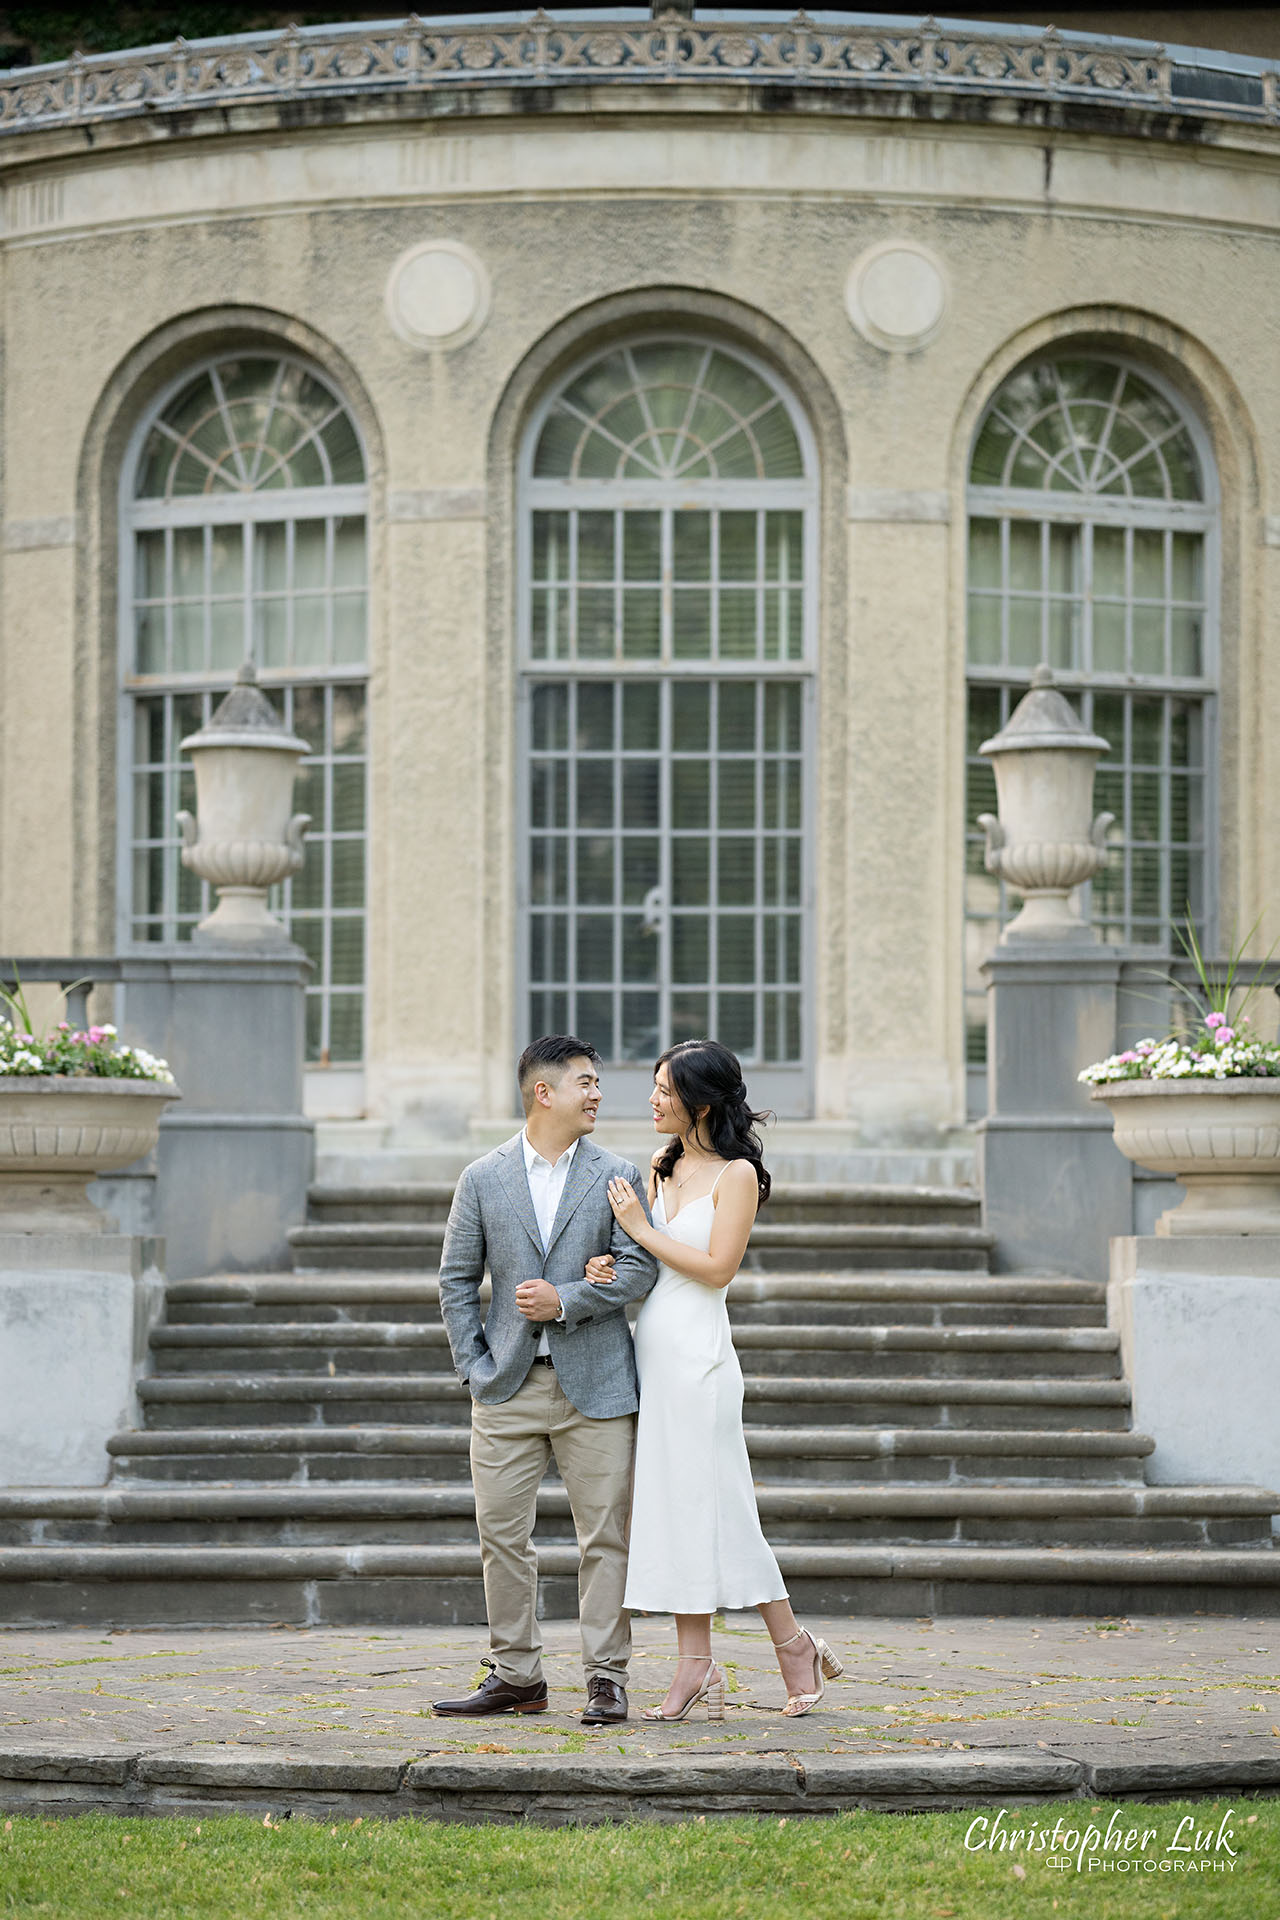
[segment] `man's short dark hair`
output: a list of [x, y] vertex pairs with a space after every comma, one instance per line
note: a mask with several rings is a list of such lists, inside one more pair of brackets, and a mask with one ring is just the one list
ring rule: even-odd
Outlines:
[[585, 1056], [596, 1068], [600, 1063], [600, 1055], [592, 1045], [573, 1035], [545, 1035], [527, 1046], [519, 1057], [517, 1075], [522, 1101], [526, 1114], [532, 1110], [534, 1085], [540, 1080], [558, 1082], [569, 1062]]

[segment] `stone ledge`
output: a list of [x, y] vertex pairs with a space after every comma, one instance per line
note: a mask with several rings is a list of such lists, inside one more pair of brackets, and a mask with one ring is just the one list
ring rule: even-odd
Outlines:
[[1213, 1794], [1225, 1788], [1280, 1789], [1280, 1755], [1269, 1757], [1166, 1761], [1149, 1761], [1133, 1763], [1099, 1762], [1088, 1770], [1093, 1791], [1110, 1795], [1152, 1793], [1191, 1795]]
[[321, 1818], [356, 1812], [391, 1817], [557, 1824], [565, 1821], [638, 1818], [670, 1820], [729, 1813], [819, 1815], [850, 1807], [909, 1810], [1071, 1799], [1206, 1795], [1229, 1791], [1270, 1792], [1280, 1787], [1280, 1757], [1189, 1758], [1123, 1763], [1082, 1755], [967, 1752], [920, 1755], [804, 1756], [777, 1754], [608, 1760], [605, 1755], [435, 1755], [391, 1762], [193, 1749], [121, 1752], [44, 1745], [0, 1749], [0, 1810], [23, 1814], [94, 1809], [123, 1813], [190, 1814], [271, 1807]]
[[[1079, 1581], [1106, 1583], [1280, 1586], [1280, 1553], [1269, 1548], [1086, 1548], [1080, 1547], [844, 1546], [784, 1542], [777, 1553], [783, 1571], [798, 1577], [912, 1579], [942, 1582]], [[86, 1545], [0, 1547], [0, 1582], [92, 1581], [270, 1581], [283, 1579], [345, 1583], [367, 1578], [479, 1577], [482, 1563], [478, 1546], [451, 1544], [401, 1546], [359, 1545], [204, 1546]], [[541, 1575], [577, 1575], [577, 1547], [565, 1544], [545, 1546], [537, 1553]]]
[[354, 1760], [337, 1761], [262, 1752], [249, 1755], [187, 1749], [140, 1756], [136, 1764], [136, 1778], [145, 1785], [202, 1786], [225, 1788], [286, 1788], [297, 1792], [310, 1790], [393, 1793], [401, 1787], [404, 1770], [403, 1763], [383, 1763]]
[[[99, 1748], [42, 1743], [25, 1747], [0, 1749], [0, 1781], [65, 1782], [123, 1785], [130, 1775], [132, 1756]], [[0, 1799], [4, 1798], [4, 1789], [0, 1786]]]

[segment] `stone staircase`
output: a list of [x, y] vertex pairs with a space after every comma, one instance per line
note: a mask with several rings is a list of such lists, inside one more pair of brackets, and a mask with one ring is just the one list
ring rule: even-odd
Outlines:
[[[1129, 1429], [1128, 1392], [1100, 1286], [1082, 1281], [859, 1267], [872, 1226], [943, 1235], [931, 1259], [986, 1260], [973, 1222], [859, 1218], [846, 1189], [825, 1215], [793, 1195], [730, 1292], [730, 1312], [747, 1382], [746, 1422], [762, 1517], [799, 1609], [873, 1614], [986, 1613], [1280, 1612], [1280, 1564], [1269, 1522], [1280, 1496], [1252, 1487], [1150, 1487], [1143, 1479], [1152, 1440]], [[144, 1424], [111, 1440], [112, 1478], [106, 1488], [0, 1492], [0, 1623], [402, 1623], [478, 1621], [484, 1613], [468, 1466], [467, 1396], [453, 1375], [431, 1275], [361, 1269], [215, 1278], [169, 1285], [166, 1320], [150, 1337], [155, 1370], [140, 1384]], [[564, 1489], [551, 1477], [540, 1491], [538, 1533], [546, 1613], [573, 1614], [576, 1555]], [[425, 1264], [432, 1222], [408, 1221]], [[387, 1227], [383, 1218], [339, 1220], [318, 1229]], [[390, 1248], [368, 1242], [375, 1264]]]
[[[778, 1181], [751, 1238], [745, 1269], [790, 1269], [986, 1271], [994, 1237], [981, 1226], [981, 1196], [971, 1187]], [[453, 1181], [417, 1180], [364, 1185], [315, 1184], [310, 1191], [308, 1221], [288, 1233], [295, 1267], [309, 1271], [342, 1270], [434, 1271], [437, 1266], [453, 1190]]]

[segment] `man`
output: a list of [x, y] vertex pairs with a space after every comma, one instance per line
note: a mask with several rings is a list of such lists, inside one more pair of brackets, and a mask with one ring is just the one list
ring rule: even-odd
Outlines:
[[[582, 1725], [604, 1725], [626, 1720], [630, 1624], [623, 1607], [628, 1514], [638, 1388], [625, 1304], [651, 1290], [657, 1263], [616, 1224], [607, 1196], [610, 1179], [620, 1174], [643, 1192], [637, 1168], [605, 1152], [590, 1140], [601, 1098], [596, 1050], [574, 1036], [552, 1035], [532, 1043], [521, 1056], [517, 1071], [526, 1120], [523, 1132], [465, 1170], [455, 1193], [440, 1260], [440, 1301], [455, 1366], [473, 1395], [471, 1462], [490, 1636], [489, 1675], [465, 1698], [435, 1702], [437, 1714], [467, 1716], [545, 1711], [548, 1701], [536, 1613], [537, 1565], [531, 1542], [538, 1485], [553, 1452], [570, 1499], [580, 1551], [579, 1612], [588, 1697]], [[615, 1258], [613, 1282], [599, 1286], [583, 1278], [587, 1260], [607, 1248]], [[487, 1261], [493, 1289], [489, 1313], [483, 1319], [478, 1296]]]

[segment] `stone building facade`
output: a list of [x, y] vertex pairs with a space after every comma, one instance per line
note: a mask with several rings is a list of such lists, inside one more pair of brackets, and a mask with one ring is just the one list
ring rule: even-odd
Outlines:
[[178, 941], [203, 910], [173, 816], [192, 799], [177, 743], [204, 721], [248, 653], [287, 723], [313, 746], [298, 804], [313, 817], [308, 863], [281, 903], [316, 968], [309, 996], [310, 1107], [347, 1144], [455, 1140], [513, 1112], [512, 1055], [535, 1030], [570, 1025], [602, 1047], [614, 1115], [641, 1110], [654, 1051], [685, 1033], [715, 1031], [741, 1051], [753, 1090], [827, 1154], [960, 1139], [982, 1050], [979, 964], [1006, 910], [972, 822], [992, 801], [976, 754], [1046, 659], [1111, 749], [1098, 778], [1116, 849], [1090, 905], [1108, 941], [1159, 950], [1187, 901], [1211, 937], [1280, 910], [1274, 610], [1280, 579], [1277, 91], [1263, 60], [1000, 28], [661, 19], [636, 9], [539, 19], [320, 28], [30, 70], [1, 80], [3, 551], [0, 561], [0, 937], [7, 952], [99, 952]]

